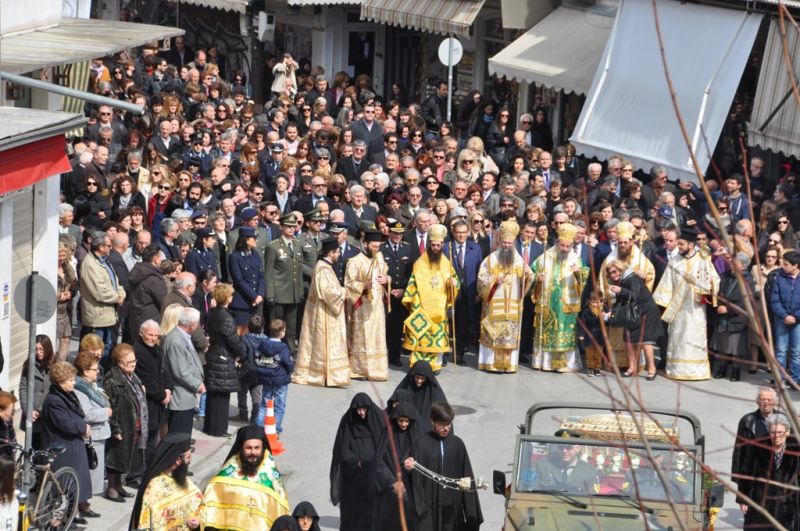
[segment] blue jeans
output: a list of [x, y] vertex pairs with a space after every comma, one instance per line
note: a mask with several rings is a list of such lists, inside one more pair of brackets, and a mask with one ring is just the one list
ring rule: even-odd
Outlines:
[[262, 385], [262, 397], [258, 415], [256, 419], [256, 424], [260, 426], [264, 426], [264, 420], [266, 413], [268, 399], [274, 399], [274, 409], [276, 421], [276, 431], [278, 434], [282, 433], [282, 421], [285, 414], [288, 391], [288, 384], [280, 386], [276, 386]]
[[795, 382], [800, 382], [800, 323], [792, 325], [787, 325], [781, 321], [775, 321], [775, 336], [776, 358], [778, 362], [782, 367], [786, 367], [787, 355], [787, 350], [790, 355], [790, 362], [788, 370], [789, 374]]

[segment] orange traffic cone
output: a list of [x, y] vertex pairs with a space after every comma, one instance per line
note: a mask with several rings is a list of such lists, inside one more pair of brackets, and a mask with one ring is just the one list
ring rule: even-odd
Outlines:
[[274, 403], [272, 399], [268, 399], [266, 414], [264, 421], [264, 429], [265, 435], [269, 443], [270, 448], [272, 455], [278, 455], [284, 452], [285, 450], [278, 438], [274, 410]]

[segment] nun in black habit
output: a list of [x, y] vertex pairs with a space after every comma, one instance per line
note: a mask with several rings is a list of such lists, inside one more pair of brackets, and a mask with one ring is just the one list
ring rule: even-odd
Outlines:
[[377, 447], [383, 430], [383, 412], [363, 391], [354, 397], [348, 410], [341, 419], [334, 444], [330, 473], [331, 491], [331, 500], [334, 505], [340, 505], [340, 531], [372, 531], [372, 514], [371, 507], [376, 495], [375, 471], [379, 456]]
[[272, 526], [271, 525], [270, 531], [299, 531], [299, 526], [294, 518], [288, 515], [282, 515], [276, 519]]
[[430, 418], [432, 429], [415, 440], [412, 446], [411, 457], [404, 462], [405, 470], [411, 470], [411, 492], [415, 515], [417, 531], [477, 531], [483, 521], [478, 495], [475, 491], [465, 492], [444, 487], [413, 469], [414, 461], [432, 471], [449, 478], [474, 477], [469, 457], [463, 441], [452, 432], [452, 422], [454, 415], [451, 407], [445, 403], [437, 403], [432, 406]]
[[[296, 520], [300, 531], [321, 531], [319, 524], [319, 516], [313, 504], [307, 501], [302, 501], [297, 504], [292, 513], [292, 517]], [[308, 519], [310, 519], [310, 525], [308, 525]]]
[[426, 422], [430, 415], [430, 409], [433, 404], [438, 402], [447, 403], [446, 397], [429, 363], [423, 360], [418, 360], [409, 371], [404, 379], [398, 385], [395, 392], [399, 390], [408, 390], [411, 394], [411, 400], [418, 412], [418, 417]]
[[[402, 465], [403, 461], [410, 456], [413, 442], [425, 432], [418, 418], [416, 409], [410, 402], [401, 401], [396, 404], [391, 415], [391, 426], [396, 458], [388, 434], [384, 429], [379, 447], [382, 457], [377, 466], [378, 498], [375, 504], [374, 528], [386, 531], [401, 531], [398, 498], [398, 489], [402, 495], [405, 517], [408, 531], [415, 531], [413, 505], [411, 504], [410, 491], [411, 487], [410, 474]], [[399, 465], [402, 479], [401, 484], [397, 484], [396, 470]]]

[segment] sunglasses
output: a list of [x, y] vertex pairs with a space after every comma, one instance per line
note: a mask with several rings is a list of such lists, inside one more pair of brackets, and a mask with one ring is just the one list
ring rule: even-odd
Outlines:
[[86, 185], [87, 187], [92, 186], [97, 186], [99, 185], [95, 182], [90, 182], [92, 181], [86, 183]]
[[474, 163], [474, 160], [470, 159], [466, 159], [462, 161], [462, 164], [470, 164]]
[[531, 121], [523, 120], [521, 123], [524, 125], [530, 125], [532, 122]]
[[317, 160], [328, 160], [331, 158], [328, 156], [322, 156], [317, 158], [319, 159]]
[[169, 185], [162, 185], [164, 184], [158, 186], [160, 187], [157, 187], [161, 190], [171, 190], [171, 186]]

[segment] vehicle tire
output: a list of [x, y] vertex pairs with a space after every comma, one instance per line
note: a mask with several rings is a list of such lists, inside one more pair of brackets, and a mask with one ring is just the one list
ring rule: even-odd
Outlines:
[[77, 474], [71, 467], [64, 467], [54, 473], [55, 481], [60, 487], [60, 492], [53, 480], [49, 478], [43, 488], [41, 501], [38, 505], [37, 515], [31, 515], [31, 526], [37, 529], [51, 531], [64, 530], [69, 528], [77, 512], [78, 506], [79, 482]]

